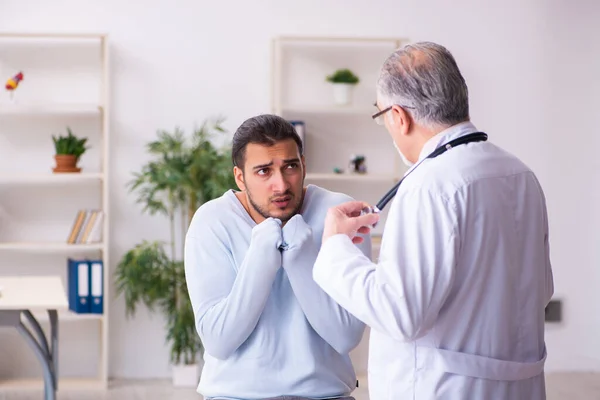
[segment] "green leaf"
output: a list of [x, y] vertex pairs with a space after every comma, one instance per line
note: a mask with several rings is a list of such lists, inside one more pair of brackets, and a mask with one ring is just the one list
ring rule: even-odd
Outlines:
[[77, 138], [73, 133], [70, 127], [67, 127], [68, 135], [56, 137], [55, 135], [52, 135], [52, 139], [55, 147], [55, 153], [58, 155], [74, 155], [78, 161], [82, 155], [89, 149], [86, 145], [88, 138]]
[[[144, 214], [167, 216], [172, 233], [177, 230], [175, 214], [185, 215], [189, 221], [196, 209], [204, 203], [220, 196], [226, 191], [236, 187], [233, 175], [229, 146], [215, 146], [216, 139], [225, 139], [227, 133], [223, 126], [224, 118], [219, 117], [204, 122], [188, 136], [177, 126], [173, 131], [157, 130], [155, 139], [145, 145], [151, 159], [134, 173], [127, 186]], [[143, 241], [123, 255], [115, 271], [117, 294], [124, 296], [127, 316], [133, 316], [138, 306], [143, 305], [154, 311], [161, 312], [166, 318], [166, 340], [171, 346], [170, 358], [173, 363], [194, 363], [198, 355], [203, 349], [198, 333], [185, 279], [185, 271], [183, 261], [177, 258], [174, 250], [181, 247], [172, 234], [170, 243]], [[170, 246], [172, 251], [166, 252], [166, 246]], [[187, 225], [179, 228], [186, 231]]]
[[336, 70], [333, 74], [326, 77], [326, 80], [333, 83], [339, 83], [358, 84], [360, 80], [352, 71], [346, 68]]

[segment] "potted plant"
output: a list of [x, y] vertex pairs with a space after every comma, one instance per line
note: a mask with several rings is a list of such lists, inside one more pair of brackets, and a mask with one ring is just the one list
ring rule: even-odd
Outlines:
[[82, 169], [76, 166], [80, 158], [88, 148], [86, 146], [87, 138], [78, 138], [74, 136], [70, 127], [67, 127], [68, 136], [61, 136], [57, 137], [53, 135], [52, 136], [55, 148], [55, 159], [56, 165], [52, 170], [56, 173], [71, 172], [80, 172]]
[[203, 347], [196, 330], [193, 311], [187, 290], [183, 259], [185, 234], [195, 211], [203, 203], [220, 196], [227, 190], [235, 187], [229, 148], [219, 148], [213, 144], [214, 134], [224, 132], [221, 119], [211, 123], [205, 122], [200, 129], [196, 129], [190, 141], [178, 128], [173, 133], [158, 131], [158, 139], [148, 144], [148, 152], [154, 156], [129, 183], [130, 191], [137, 191], [137, 203], [143, 204], [143, 212], [168, 217], [170, 237], [169, 242], [143, 240], [123, 255], [116, 268], [115, 275], [117, 295], [124, 295], [127, 317], [133, 316], [137, 306], [144, 304], [152, 311], [160, 311], [166, 318], [166, 339], [169, 344], [174, 386], [196, 386], [199, 378], [199, 360]]
[[327, 81], [333, 84], [334, 102], [339, 105], [346, 105], [352, 103], [352, 96], [354, 87], [360, 82], [359, 78], [350, 70], [346, 68], [336, 70], [334, 73], [326, 77]]

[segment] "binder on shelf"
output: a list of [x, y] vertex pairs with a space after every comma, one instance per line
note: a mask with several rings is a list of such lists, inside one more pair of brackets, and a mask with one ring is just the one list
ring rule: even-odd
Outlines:
[[84, 313], [103, 314], [103, 298], [104, 291], [103, 276], [104, 272], [103, 267], [103, 260], [76, 259], [68, 258], [68, 291], [69, 309], [76, 313]]
[[77, 260], [69, 258], [68, 261], [68, 295], [69, 309], [76, 313], [89, 313], [91, 309], [90, 306], [90, 272], [89, 263], [84, 260]]
[[290, 120], [289, 123], [293, 125], [305, 148], [305, 122], [300, 120]]
[[103, 294], [104, 290], [103, 283], [103, 260], [90, 260], [89, 263], [91, 279], [91, 301], [90, 312], [96, 314], [103, 314]]

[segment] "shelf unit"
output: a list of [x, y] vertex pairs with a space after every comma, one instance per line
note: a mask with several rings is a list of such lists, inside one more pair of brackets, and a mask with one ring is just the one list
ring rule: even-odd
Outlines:
[[[346, 193], [357, 199], [375, 204], [390, 187], [402, 177], [406, 170], [385, 128], [376, 124], [370, 116], [377, 111], [374, 105], [376, 98], [376, 80], [383, 61], [407, 40], [399, 38], [316, 37], [283, 36], [274, 38], [272, 42], [272, 75], [271, 84], [272, 112], [291, 121], [302, 121], [305, 125], [304, 133], [307, 170], [306, 183], [313, 183], [328, 189]], [[349, 105], [335, 105], [331, 84], [324, 78], [339, 68], [349, 68], [361, 79], [354, 89], [353, 100]], [[368, 173], [362, 174], [345, 172], [340, 174], [334, 172], [334, 168], [347, 169], [352, 155], [365, 155]], [[381, 235], [387, 213], [387, 209], [382, 215], [382, 221], [372, 233], [376, 236]]]
[[5, 184], [64, 184], [79, 184], [89, 182], [101, 181], [104, 177], [103, 173], [82, 173], [84, 172], [76, 174], [64, 174], [42, 173], [16, 174], [0, 174], [0, 185]]
[[99, 116], [103, 113], [102, 106], [91, 104], [45, 104], [27, 104], [23, 105], [17, 104], [7, 104], [0, 108], [0, 116], [28, 116], [32, 117], [49, 115], [58, 116], [58, 115], [65, 116]]
[[[109, 114], [109, 38], [106, 34], [7, 33], [0, 32], [0, 77], [7, 79], [22, 70], [25, 76], [12, 99], [2, 85], [0, 96], [0, 218], [5, 219], [0, 225], [0, 274], [55, 274], [61, 276], [67, 290], [67, 257], [86, 257], [103, 260], [103, 314], [79, 314], [69, 311], [59, 312], [60, 353], [67, 352], [69, 344], [62, 341], [63, 333], [74, 335], [89, 346], [98, 361], [91, 366], [97, 373], [83, 377], [77, 376], [79, 365], [59, 365], [58, 391], [74, 389], [106, 389], [108, 384], [109, 293], [110, 289], [109, 204]], [[83, 172], [56, 174], [52, 172], [54, 151], [51, 135], [66, 134], [65, 126], [70, 126], [76, 136], [88, 136], [90, 148], [79, 161]], [[101, 243], [68, 244], [67, 239], [78, 209], [99, 209], [104, 213]], [[43, 389], [43, 377], [5, 378], [0, 372], [0, 390]], [[47, 313], [34, 313], [44, 330], [49, 328]], [[95, 333], [94, 337], [80, 336], [90, 330]], [[36, 224], [46, 223], [45, 229], [36, 230]], [[52, 211], [44, 214], [43, 206]], [[35, 219], [40, 216], [47, 217], [42, 221]], [[84, 363], [86, 357], [75, 358]], [[33, 204], [36, 210], [27, 211]], [[6, 367], [0, 359], [0, 367]], [[71, 377], [68, 370], [75, 371]]]

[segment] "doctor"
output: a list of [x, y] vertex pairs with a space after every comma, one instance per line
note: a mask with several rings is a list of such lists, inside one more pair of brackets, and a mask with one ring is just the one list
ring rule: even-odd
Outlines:
[[[371, 400], [422, 399], [519, 399], [536, 400], [545, 398], [544, 365], [546, 354], [544, 339], [544, 309], [553, 294], [553, 280], [549, 255], [547, 211], [543, 192], [533, 172], [517, 158], [488, 141], [459, 145], [414, 167], [390, 204], [378, 263], [374, 264], [351, 243], [359, 227], [376, 222], [377, 213], [353, 217], [366, 204], [351, 202], [331, 208], [326, 217], [322, 246], [312, 273], [315, 281], [337, 302], [371, 327], [369, 358], [369, 387]], [[391, 55], [382, 67], [378, 84], [376, 121], [385, 125], [404, 160], [410, 165], [421, 161], [435, 149], [451, 140], [478, 131], [470, 121], [467, 87], [452, 55], [442, 46], [432, 43], [418, 43], [403, 47]]]

